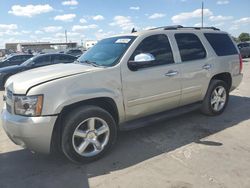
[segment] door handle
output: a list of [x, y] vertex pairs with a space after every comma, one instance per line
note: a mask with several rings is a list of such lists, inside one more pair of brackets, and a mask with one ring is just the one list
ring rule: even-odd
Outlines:
[[209, 70], [213, 67], [212, 66], [211, 64], [205, 64], [202, 68], [202, 69]]
[[165, 76], [170, 77], [174, 76], [178, 74], [178, 71], [175, 71], [172, 70], [168, 71], [166, 74], [165, 72]]

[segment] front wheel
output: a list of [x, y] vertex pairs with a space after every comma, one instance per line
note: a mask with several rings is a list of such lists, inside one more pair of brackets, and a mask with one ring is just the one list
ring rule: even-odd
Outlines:
[[62, 134], [62, 151], [71, 161], [81, 163], [90, 162], [98, 159], [104, 155], [111, 147], [115, 142], [117, 135], [117, 127], [115, 122], [112, 116], [108, 112], [101, 108], [93, 106], [86, 106], [77, 109], [70, 113], [67, 117], [64, 122], [64, 126]]
[[225, 109], [227, 105], [229, 98], [229, 89], [227, 84], [223, 81], [214, 79], [215, 80], [211, 80], [210, 84], [205, 97], [203, 101], [201, 110], [204, 114], [213, 116], [214, 115], [218, 115], [222, 113]]

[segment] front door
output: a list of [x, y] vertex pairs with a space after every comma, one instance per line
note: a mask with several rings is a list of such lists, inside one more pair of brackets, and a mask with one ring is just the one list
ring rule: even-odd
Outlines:
[[127, 64], [123, 62], [122, 73], [122, 77], [124, 100], [126, 115], [127, 120], [138, 118], [142, 116], [153, 114], [158, 112], [177, 107], [179, 105], [181, 92], [180, 73], [179, 65], [175, 63], [170, 43], [166, 34], [158, 34], [156, 35], [150, 36], [143, 39], [141, 43], [139, 44], [130, 58], [130, 60], [134, 60], [135, 56], [139, 54], [146, 53], [154, 55], [155, 61], [146, 66], [135, 71], [129, 69]]

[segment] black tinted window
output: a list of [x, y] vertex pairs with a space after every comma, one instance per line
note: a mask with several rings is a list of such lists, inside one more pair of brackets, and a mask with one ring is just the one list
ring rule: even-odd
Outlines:
[[170, 44], [167, 36], [162, 34], [160, 35], [155, 35], [145, 38], [139, 45], [133, 54], [130, 59], [131, 60], [133, 61], [136, 55], [143, 53], [148, 53], [152, 54], [155, 58], [156, 62], [155, 60], [154, 63], [151, 64], [151, 66], [155, 66], [165, 64], [175, 63], [174, 62], [173, 56]]
[[50, 56], [48, 55], [44, 55], [46, 56], [41, 56], [36, 58], [34, 61], [36, 66], [39, 66], [46, 65], [50, 64]]
[[22, 60], [22, 56], [14, 56], [9, 59], [9, 60], [13, 62], [16, 61], [21, 61]]
[[230, 37], [226, 34], [207, 33], [204, 34], [210, 44], [214, 50], [217, 55], [220, 56], [224, 56], [236, 54], [238, 53], [235, 46], [234, 45]]
[[179, 34], [175, 34], [175, 38], [179, 49], [182, 62], [187, 61], [202, 59], [206, 57], [206, 52], [200, 40], [196, 35], [189, 33], [183, 33]]
[[53, 62], [56, 63], [70, 63], [72, 62], [77, 58], [72, 56], [66, 55], [62, 55], [64, 54], [60, 55], [54, 55], [53, 58]]

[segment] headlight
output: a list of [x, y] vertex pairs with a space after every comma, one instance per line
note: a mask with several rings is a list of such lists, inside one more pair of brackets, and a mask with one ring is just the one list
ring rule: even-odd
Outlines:
[[14, 104], [15, 114], [19, 115], [30, 116], [40, 116], [42, 111], [43, 97], [43, 95], [38, 95], [36, 96], [15, 96], [14, 99]]

